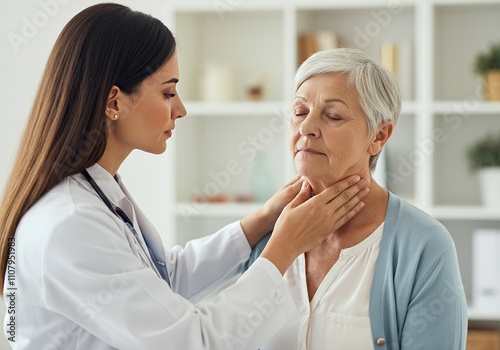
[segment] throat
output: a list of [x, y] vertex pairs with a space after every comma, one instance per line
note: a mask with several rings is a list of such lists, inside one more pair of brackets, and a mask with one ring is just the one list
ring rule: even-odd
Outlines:
[[321, 245], [306, 253], [305, 254], [305, 259], [306, 279], [309, 301], [311, 301], [316, 293], [322, 282], [328, 273], [338, 260], [341, 249], [332, 247], [327, 245]]

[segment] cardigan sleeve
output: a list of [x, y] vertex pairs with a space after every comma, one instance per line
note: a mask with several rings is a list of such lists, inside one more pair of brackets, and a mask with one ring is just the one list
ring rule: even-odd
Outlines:
[[400, 338], [401, 344], [401, 349], [423, 350], [434, 349], [465, 349], [467, 329], [467, 306], [459, 269], [456, 252], [453, 243], [437, 258], [428, 271], [415, 287], [413, 291]]
[[467, 326], [467, 306], [454, 242], [450, 234], [442, 224], [421, 210], [403, 201], [395, 195], [390, 194], [383, 236], [370, 296], [370, 317], [374, 348], [382, 350], [425, 350], [444, 349], [456, 350], [465, 349]]

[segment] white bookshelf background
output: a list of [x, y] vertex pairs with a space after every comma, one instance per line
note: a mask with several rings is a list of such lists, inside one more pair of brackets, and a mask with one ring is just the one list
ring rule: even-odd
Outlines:
[[[442, 221], [449, 229], [456, 241], [467, 297], [471, 298], [470, 240], [475, 227], [500, 227], [500, 211], [481, 207], [477, 176], [468, 169], [464, 153], [466, 147], [478, 137], [489, 131], [500, 130], [500, 102], [485, 102], [482, 97], [481, 80], [471, 72], [474, 54], [500, 39], [500, 0], [444, 0], [398, 1], [360, 0], [347, 2], [335, 1], [220, 1], [212, 3], [196, 0], [169, 2], [165, 9], [167, 23], [173, 28], [178, 41], [181, 75], [180, 92], [186, 103], [188, 117], [179, 121], [172, 148], [176, 166], [171, 179], [175, 185], [174, 210], [169, 215], [173, 243], [183, 243], [189, 239], [212, 232], [224, 224], [242, 217], [258, 207], [259, 203], [234, 201], [254, 194], [253, 175], [262, 159], [249, 157], [250, 138], [256, 138], [261, 146], [253, 148], [271, 165], [272, 180], [268, 187], [277, 189], [293, 176], [288, 153], [286, 129], [266, 136], [262, 132], [279, 119], [286, 120], [290, 102], [292, 81], [297, 65], [298, 37], [303, 33], [330, 32], [341, 38], [345, 46], [358, 48], [380, 61], [380, 46], [390, 42], [397, 50], [397, 75], [403, 98], [403, 108], [400, 121], [386, 149], [387, 185], [389, 189]], [[242, 168], [220, 191], [222, 202], [201, 204], [194, 201], [198, 194], [206, 195], [205, 186], [215, 182], [214, 175], [223, 170], [234, 160]], [[211, 69], [228, 81], [231, 88], [212, 94], [202, 82]], [[249, 100], [247, 88], [259, 78], [266, 81], [262, 99], [258, 101]], [[470, 308], [470, 320], [500, 320], [500, 310], [488, 313]]]

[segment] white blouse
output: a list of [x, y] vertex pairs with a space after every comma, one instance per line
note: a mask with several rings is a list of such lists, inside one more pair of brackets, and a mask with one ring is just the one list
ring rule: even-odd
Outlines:
[[371, 288], [383, 230], [383, 222], [373, 233], [360, 243], [350, 248], [342, 250], [338, 260], [324, 278], [310, 303], [309, 300], [306, 281], [305, 259], [304, 255], [299, 256], [285, 274], [286, 280], [291, 289], [293, 297], [298, 309], [296, 316], [269, 342], [260, 349], [265, 350], [291, 349], [310, 350], [356, 350], [373, 349], [369, 313], [369, 301]]

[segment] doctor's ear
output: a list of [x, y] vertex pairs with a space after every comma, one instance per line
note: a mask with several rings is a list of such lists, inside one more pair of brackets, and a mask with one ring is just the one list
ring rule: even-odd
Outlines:
[[395, 125], [391, 122], [386, 123], [380, 126], [378, 131], [373, 138], [369, 146], [368, 153], [373, 156], [381, 152], [382, 148], [391, 136]]
[[119, 119], [121, 114], [122, 116], [125, 111], [127, 101], [127, 97], [120, 88], [114, 85], [111, 89], [107, 100], [105, 113], [107, 118], [110, 120], [115, 121]]

